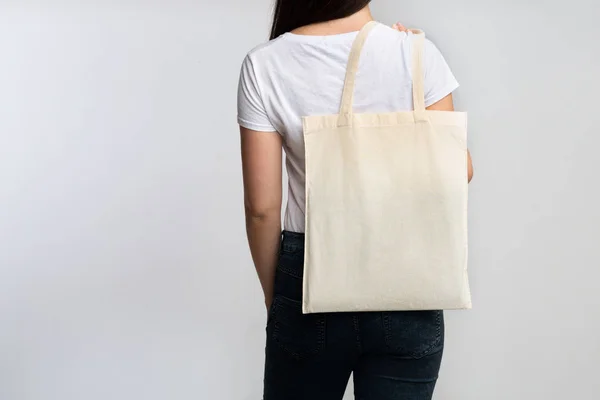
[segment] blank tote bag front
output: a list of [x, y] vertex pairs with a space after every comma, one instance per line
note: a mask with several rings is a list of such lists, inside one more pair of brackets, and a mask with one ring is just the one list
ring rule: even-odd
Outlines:
[[424, 33], [416, 30], [413, 39], [413, 81], [414, 111], [373, 114], [353, 114], [353, 94], [361, 51], [370, 31], [378, 23], [370, 22], [359, 32], [350, 54], [339, 115], [303, 117], [306, 158], [306, 237], [303, 294], [303, 313], [369, 311], [462, 309], [471, 308], [467, 269], [467, 205], [468, 191], [466, 134], [467, 118], [466, 113], [425, 110], [423, 72]]

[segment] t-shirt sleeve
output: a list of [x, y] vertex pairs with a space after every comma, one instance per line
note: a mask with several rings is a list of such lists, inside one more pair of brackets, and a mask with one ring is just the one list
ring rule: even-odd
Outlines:
[[265, 109], [258, 85], [257, 78], [251, 58], [247, 56], [242, 64], [238, 88], [238, 99], [237, 103], [238, 111], [238, 122], [240, 126], [257, 131], [265, 131], [272, 132], [277, 131], [272, 125]]
[[425, 106], [428, 107], [438, 102], [458, 88], [459, 84], [456, 79], [442, 54], [432, 41], [425, 39], [425, 46], [424, 54], [425, 62], [425, 74], [424, 78], [425, 94]]

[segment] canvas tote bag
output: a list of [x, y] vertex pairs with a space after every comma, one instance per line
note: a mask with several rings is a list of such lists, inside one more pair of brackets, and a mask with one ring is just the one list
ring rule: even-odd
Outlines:
[[467, 115], [460, 112], [426, 111], [424, 100], [424, 33], [414, 31], [412, 68], [414, 111], [404, 112], [357, 114], [353, 113], [353, 95], [361, 51], [369, 33], [378, 23], [370, 22], [360, 31], [350, 53], [339, 115], [303, 117], [306, 158], [306, 236], [303, 290], [303, 313], [366, 311], [461, 309], [471, 308], [467, 268], [467, 202], [468, 192], [466, 136]]

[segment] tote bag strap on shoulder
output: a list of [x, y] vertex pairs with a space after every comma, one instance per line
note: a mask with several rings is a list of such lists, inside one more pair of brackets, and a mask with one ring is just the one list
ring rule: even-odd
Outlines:
[[424, 73], [424, 54], [425, 34], [419, 30], [412, 30], [414, 37], [412, 53], [412, 73], [413, 95], [413, 106], [416, 114], [421, 114], [426, 110], [425, 105]]
[[[375, 21], [370, 21], [359, 32], [352, 46], [347, 66], [346, 74], [339, 114], [338, 121], [338, 126], [351, 126], [353, 120], [352, 116], [353, 112], [353, 102], [357, 72], [363, 47], [369, 34], [379, 23]], [[414, 36], [412, 54], [412, 73], [413, 101], [416, 120], [423, 120], [425, 108], [424, 83], [424, 48], [425, 34], [419, 30], [411, 30]]]

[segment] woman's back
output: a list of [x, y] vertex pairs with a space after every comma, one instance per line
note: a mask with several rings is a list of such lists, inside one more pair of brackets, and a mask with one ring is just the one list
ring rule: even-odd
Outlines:
[[[258, 131], [277, 131], [282, 135], [287, 158], [287, 166], [289, 178], [289, 195], [285, 223], [285, 230], [304, 233], [304, 145], [302, 127], [302, 116], [336, 114], [339, 109], [349, 52], [357, 32], [326, 36], [312, 36], [287, 33], [251, 51], [244, 61], [240, 80], [238, 102], [238, 122], [243, 127]], [[412, 34], [402, 33], [379, 23], [372, 32], [365, 45], [361, 58], [357, 79], [354, 106], [356, 112], [388, 112], [412, 110], [411, 62], [412, 58]], [[427, 40], [425, 50], [425, 98], [427, 106], [435, 103], [454, 91], [458, 84], [443, 57], [433, 44]]]
[[[253, 49], [243, 62], [238, 93], [238, 120], [240, 125], [246, 229], [253, 261], [261, 284], [268, 313], [266, 334], [264, 400], [341, 400], [352, 372], [356, 398], [376, 400], [391, 399], [431, 400], [441, 363], [444, 340], [443, 312], [439, 310], [413, 311], [384, 311], [368, 306], [373, 312], [322, 312], [303, 314], [305, 295], [305, 255], [328, 255], [319, 273], [313, 274], [326, 293], [341, 295], [344, 284], [354, 280], [360, 284], [379, 274], [384, 257], [394, 266], [398, 249], [395, 245], [381, 248], [367, 261], [360, 249], [374, 239], [373, 224], [340, 246], [330, 239], [345, 235], [348, 227], [362, 217], [387, 228], [403, 225], [401, 220], [388, 221], [379, 209], [379, 198], [385, 198], [387, 210], [393, 209], [403, 193], [389, 191], [378, 197], [377, 182], [401, 185], [408, 175], [396, 174], [387, 180], [384, 159], [397, 168], [420, 156], [410, 153], [414, 147], [408, 142], [376, 146], [377, 151], [364, 153], [363, 162], [373, 161], [382, 168], [366, 172], [362, 181], [353, 163], [364, 148], [368, 150], [372, 132], [379, 137], [380, 130], [362, 131], [364, 141], [354, 140], [353, 121], [372, 121], [392, 138], [398, 138], [385, 116], [410, 116], [411, 122], [397, 128], [400, 135], [420, 126], [419, 132], [431, 132], [434, 124], [417, 124], [417, 118], [434, 114], [439, 117], [453, 110], [451, 93], [459, 86], [443, 57], [432, 43], [410, 33], [403, 33], [374, 22], [368, 6], [370, 0], [329, 0], [325, 2], [298, 0], [276, 0], [270, 42]], [[282, 175], [282, 149], [286, 151], [289, 182], [289, 195], [283, 235], [281, 229]], [[372, 212], [355, 211], [343, 205], [372, 192]], [[404, 291], [387, 287], [366, 299], [393, 297]], [[396, 113], [413, 110], [412, 72], [423, 69], [424, 77], [416, 73], [415, 99], [418, 112]], [[352, 267], [358, 255], [367, 268], [367, 275], [357, 275]], [[309, 183], [310, 212], [305, 213], [305, 177]], [[304, 233], [306, 213], [310, 229], [308, 241]], [[324, 235], [310, 242], [316, 227]], [[305, 170], [305, 153], [308, 149], [310, 169]], [[326, 222], [334, 218], [341, 223], [334, 227]], [[344, 111], [339, 111], [345, 86]], [[360, 296], [355, 289], [343, 292]], [[350, 74], [345, 75], [351, 57]], [[452, 141], [455, 155], [460, 151]], [[410, 174], [412, 166], [403, 169]], [[367, 116], [356, 113], [376, 113]], [[431, 235], [421, 237], [425, 242]]]

